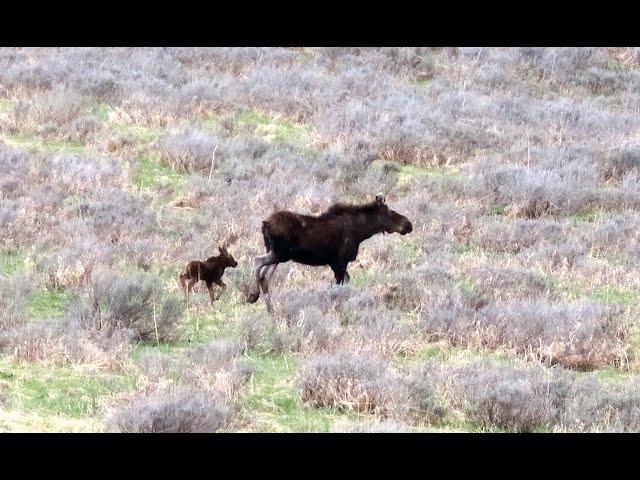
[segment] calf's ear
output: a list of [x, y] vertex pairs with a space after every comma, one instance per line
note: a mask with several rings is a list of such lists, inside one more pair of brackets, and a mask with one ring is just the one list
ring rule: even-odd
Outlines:
[[375, 200], [378, 205], [382, 205], [385, 204], [385, 199], [382, 193], [380, 193], [376, 195]]

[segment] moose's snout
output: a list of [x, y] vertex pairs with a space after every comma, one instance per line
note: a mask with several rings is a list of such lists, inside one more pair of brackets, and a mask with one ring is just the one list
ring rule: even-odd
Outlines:
[[406, 221], [402, 226], [399, 233], [402, 235], [408, 234], [408, 233], [412, 232], [413, 228], [411, 223], [410, 221]]

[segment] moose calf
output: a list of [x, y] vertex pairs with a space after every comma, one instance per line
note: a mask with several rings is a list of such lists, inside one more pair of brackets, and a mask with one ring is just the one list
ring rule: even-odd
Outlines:
[[[201, 280], [205, 281], [210, 297], [212, 303], [219, 298], [226, 288], [226, 284], [221, 279], [226, 267], [237, 267], [237, 263], [225, 247], [219, 247], [220, 256], [211, 256], [203, 262], [199, 261], [192, 261], [187, 264], [185, 272], [179, 275], [179, 280], [182, 289], [188, 296], [194, 285]], [[214, 296], [212, 285], [214, 283], [221, 287], [219, 294]]]

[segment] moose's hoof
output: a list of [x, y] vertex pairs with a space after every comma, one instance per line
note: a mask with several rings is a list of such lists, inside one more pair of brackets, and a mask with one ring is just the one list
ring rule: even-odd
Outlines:
[[247, 302], [250, 303], [254, 303], [258, 300], [259, 296], [259, 294], [254, 293], [250, 293], [247, 297]]

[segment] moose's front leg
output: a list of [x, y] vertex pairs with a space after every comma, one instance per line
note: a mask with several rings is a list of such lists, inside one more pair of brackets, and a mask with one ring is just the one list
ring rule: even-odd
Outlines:
[[336, 284], [343, 284], [344, 282], [345, 276], [349, 276], [348, 275], [346, 271], [346, 266], [340, 265], [332, 265], [331, 267], [334, 273]]
[[210, 298], [212, 305], [215, 300], [216, 300], [215, 293], [213, 289], [213, 286], [211, 282], [207, 282], [206, 287], [207, 285], [207, 288]]
[[347, 271], [347, 266], [350, 261], [354, 261], [357, 257], [359, 248], [359, 244], [353, 241], [348, 237], [346, 237], [338, 256], [336, 264], [331, 267], [333, 269], [336, 279], [336, 283], [339, 284], [350, 283], [350, 276]]

